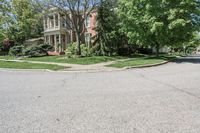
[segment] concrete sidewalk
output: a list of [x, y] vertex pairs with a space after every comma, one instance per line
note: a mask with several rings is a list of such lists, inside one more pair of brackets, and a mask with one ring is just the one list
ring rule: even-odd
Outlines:
[[49, 64], [53, 65], [64, 66], [68, 68], [63, 71], [110, 71], [117, 70], [121, 70], [123, 69], [108, 67], [105, 66], [108, 65], [109, 65], [114, 63], [118, 61], [124, 61], [129, 59], [126, 59], [114, 61], [104, 62], [95, 64], [85, 65], [72, 64], [64, 63], [48, 62], [35, 61], [21, 60], [12, 60], [0, 59], [0, 61], [5, 61], [20, 62], [34, 63], [37, 64]]

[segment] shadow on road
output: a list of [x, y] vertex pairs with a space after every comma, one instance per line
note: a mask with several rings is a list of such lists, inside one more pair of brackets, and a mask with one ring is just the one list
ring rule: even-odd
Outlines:
[[173, 61], [171, 62], [178, 63], [187, 63], [200, 64], [200, 55], [192, 55], [185, 57], [181, 57], [181, 58]]

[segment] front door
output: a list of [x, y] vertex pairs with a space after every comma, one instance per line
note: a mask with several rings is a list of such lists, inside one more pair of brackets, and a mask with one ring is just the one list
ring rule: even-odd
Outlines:
[[53, 35], [50, 36], [51, 40], [51, 45], [54, 46], [55, 46], [55, 36]]
[[62, 40], [63, 50], [66, 50], [66, 35], [62, 34]]

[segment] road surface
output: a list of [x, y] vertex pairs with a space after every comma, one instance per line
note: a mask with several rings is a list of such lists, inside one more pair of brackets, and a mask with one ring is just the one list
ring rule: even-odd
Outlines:
[[189, 57], [160, 66], [150, 68], [126, 70], [122, 71], [87, 73], [68, 73], [52, 72], [0, 70], [0, 133], [200, 133], [200, 57], [199, 56]]

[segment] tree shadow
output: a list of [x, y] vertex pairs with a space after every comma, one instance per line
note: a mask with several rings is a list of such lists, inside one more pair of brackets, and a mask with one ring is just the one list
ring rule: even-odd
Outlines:
[[183, 57], [182, 57], [173, 61], [172, 62], [180, 64], [181, 63], [189, 63], [196, 64], [200, 64], [200, 55], [189, 55], [191, 56]]

